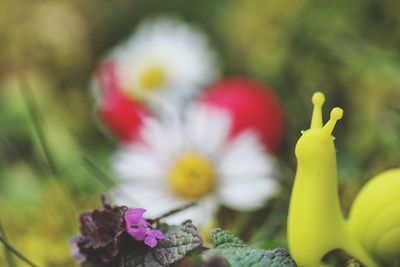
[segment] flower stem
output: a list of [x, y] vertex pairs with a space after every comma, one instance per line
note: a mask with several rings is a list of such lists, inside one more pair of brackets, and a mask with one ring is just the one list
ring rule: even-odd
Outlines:
[[0, 236], [0, 243], [2, 243], [9, 252], [10, 252], [23, 261], [29, 265], [29, 266], [33, 267], [37, 267], [39, 266], [35, 264], [24, 256], [7, 242], [6, 241], [3, 236]]
[[160, 220], [166, 217], [170, 216], [188, 208], [189, 208], [197, 204], [197, 202], [194, 202], [190, 203], [181, 207], [174, 209], [154, 219], [147, 220], [151, 223], [156, 223], [158, 224]]

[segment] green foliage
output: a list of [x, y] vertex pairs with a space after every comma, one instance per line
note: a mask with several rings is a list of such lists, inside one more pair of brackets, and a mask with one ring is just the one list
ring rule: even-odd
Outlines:
[[187, 253], [202, 245], [202, 240], [195, 226], [189, 221], [187, 221], [179, 226], [172, 226], [165, 235], [165, 239], [160, 240], [156, 248], [150, 250], [134, 251], [122, 266], [125, 267], [161, 267], [168, 266], [180, 260], [187, 255]]
[[227, 260], [232, 267], [260, 267], [264, 266], [277, 267], [293, 267], [297, 266], [296, 264], [285, 249], [278, 248], [270, 250], [264, 250], [248, 246], [239, 238], [226, 231], [218, 229], [212, 233], [212, 241], [214, 248], [206, 253], [208, 257], [215, 256], [222, 256]]
[[[96, 123], [93, 97], [88, 89], [94, 64], [113, 47], [128, 36], [142, 19], [159, 14], [173, 14], [197, 25], [208, 34], [220, 57], [224, 75], [244, 75], [256, 78], [271, 85], [282, 101], [286, 117], [286, 135], [277, 157], [282, 164], [277, 173], [283, 184], [280, 200], [251, 215], [247, 223], [231, 226], [231, 211], [219, 214], [228, 222], [221, 227], [236, 227], [241, 236], [257, 241], [270, 240], [286, 243], [285, 223], [289, 193], [293, 180], [295, 167], [293, 149], [300, 130], [309, 125], [310, 107], [309, 98], [314, 90], [323, 90], [331, 100], [328, 105], [337, 105], [345, 108], [345, 117], [335, 131], [336, 140], [340, 149], [338, 156], [340, 189], [343, 208], [347, 210], [359, 189], [366, 179], [383, 170], [398, 165], [400, 154], [399, 74], [400, 70], [400, 1], [382, 0], [346, 1], [296, 0], [273, 1], [255, 0], [209, 0], [197, 1], [175, 0], [138, 0], [134, 1], [112, 0], [60, 0], [26, 1], [0, 0], [0, 34], [2, 38], [0, 53], [0, 205], [4, 225], [11, 243], [18, 244], [18, 249], [40, 266], [74, 266], [67, 242], [59, 242], [76, 233], [76, 213], [96, 205], [99, 194], [107, 190], [109, 184], [102, 182], [102, 175], [82, 163], [81, 159], [86, 156], [109, 175], [109, 159], [116, 147], [115, 142], [104, 135]], [[47, 181], [48, 165], [35, 132], [30, 114], [18, 88], [20, 73], [31, 83], [40, 113], [40, 123], [59, 176], [50, 185]], [[7, 266], [6, 257], [0, 254], [0, 266]], [[325, 117], [330, 110], [326, 106]], [[58, 212], [67, 209], [74, 212]], [[25, 222], [29, 217], [29, 228]]]

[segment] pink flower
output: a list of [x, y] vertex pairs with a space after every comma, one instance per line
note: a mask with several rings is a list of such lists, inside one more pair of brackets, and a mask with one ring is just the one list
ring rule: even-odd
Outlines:
[[130, 209], [125, 213], [126, 229], [129, 235], [133, 237], [136, 240], [140, 241], [144, 240], [144, 242], [148, 247], [154, 248], [157, 244], [159, 240], [164, 238], [162, 231], [152, 229], [151, 225], [143, 218], [143, 214], [147, 210], [138, 208], [136, 209]]

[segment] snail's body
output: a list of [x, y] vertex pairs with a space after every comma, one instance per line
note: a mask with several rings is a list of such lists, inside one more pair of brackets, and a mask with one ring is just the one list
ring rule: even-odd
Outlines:
[[[338, 195], [336, 161], [336, 154], [333, 139], [331, 134], [337, 120], [341, 119], [343, 111], [337, 107], [332, 111], [330, 121], [323, 127], [322, 123], [322, 106], [325, 98], [321, 93], [317, 93], [313, 96], [314, 110], [311, 128], [303, 133], [296, 146], [296, 155], [298, 163], [296, 176], [291, 198], [288, 220], [288, 236], [289, 246], [292, 256], [300, 267], [313, 267], [322, 266], [321, 259], [330, 251], [337, 249], [342, 249], [352, 256], [358, 259], [368, 267], [375, 267], [380, 266], [374, 258], [374, 250], [369, 248], [376, 245], [366, 245], [376, 238], [375, 233], [382, 234], [390, 234], [380, 247], [387, 251], [392, 249], [394, 253], [400, 253], [400, 193], [400, 169], [393, 170], [390, 174], [378, 179], [376, 185], [367, 185], [358, 196], [352, 209], [349, 221], [344, 219], [341, 209]], [[394, 206], [389, 212], [395, 212], [392, 217], [384, 212], [376, 223], [387, 223], [390, 228], [382, 228], [381, 225], [377, 226], [380, 231], [372, 230], [371, 236], [365, 237], [364, 232], [370, 226], [366, 220], [371, 221], [374, 213], [364, 205], [371, 203], [375, 204], [375, 209], [382, 208], [378, 203], [390, 203]], [[382, 200], [373, 199], [377, 195], [388, 186], [394, 188], [387, 188], [391, 196], [379, 196]], [[392, 231], [398, 239], [391, 237]]]
[[[310, 166], [299, 161], [295, 182], [292, 193], [289, 217], [288, 231], [289, 243], [291, 248], [291, 252], [296, 261], [301, 262], [300, 266], [310, 267], [317, 266], [326, 252], [341, 245], [340, 242], [347, 236], [346, 224], [343, 218], [339, 205], [336, 182], [336, 169], [334, 165], [335, 162], [325, 160], [323, 157]], [[302, 177], [307, 178], [314, 177], [312, 186], [309, 186], [309, 182], [303, 182]], [[322, 171], [327, 169], [332, 171], [327, 173]], [[318, 254], [319, 257], [313, 256]], [[309, 227], [301, 227], [307, 225]], [[323, 244], [320, 240], [324, 240]], [[319, 216], [314, 215], [319, 214]]]

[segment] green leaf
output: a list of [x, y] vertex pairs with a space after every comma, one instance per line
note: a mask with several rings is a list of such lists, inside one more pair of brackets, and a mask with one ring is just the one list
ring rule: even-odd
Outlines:
[[123, 267], [165, 267], [181, 259], [187, 255], [187, 253], [202, 245], [202, 240], [196, 227], [190, 221], [186, 221], [181, 225], [172, 227], [164, 234], [165, 238], [159, 242], [154, 249], [148, 249], [146, 253], [135, 251], [127, 258]]
[[192, 221], [188, 221], [183, 224], [175, 227], [171, 227], [169, 231], [165, 234], [165, 238], [161, 240], [155, 249], [150, 253], [146, 256], [146, 260], [153, 259], [159, 263], [159, 266], [167, 266], [181, 259], [190, 251], [202, 245], [202, 240], [199, 234], [197, 228], [190, 222]]
[[214, 248], [209, 250], [206, 254], [206, 257], [219, 256], [224, 257], [232, 267], [267, 267], [265, 266], [273, 267], [294, 267], [298, 266], [290, 256], [287, 250], [281, 248], [277, 248], [270, 250], [264, 250], [253, 247], [247, 245], [239, 238], [226, 231], [217, 228], [212, 234], [212, 241]]

